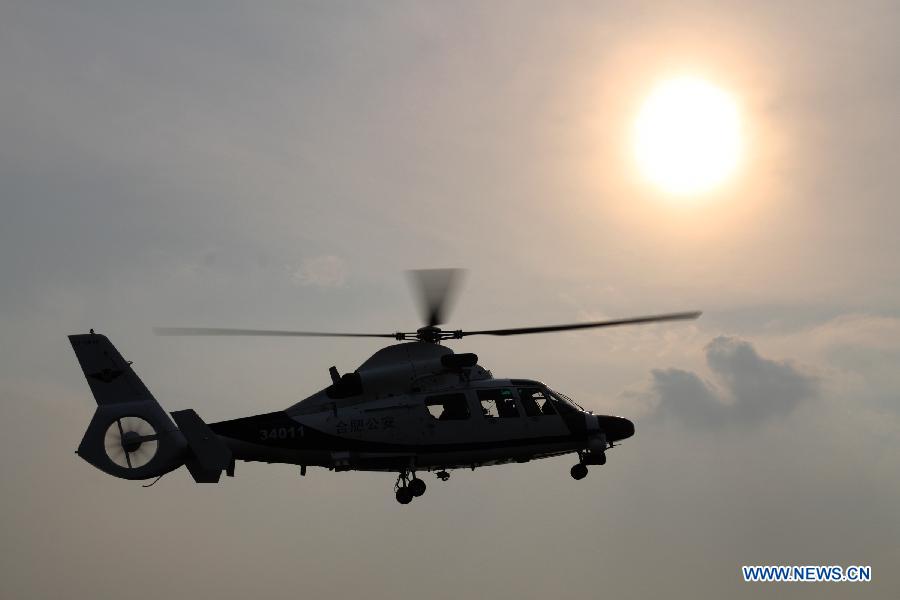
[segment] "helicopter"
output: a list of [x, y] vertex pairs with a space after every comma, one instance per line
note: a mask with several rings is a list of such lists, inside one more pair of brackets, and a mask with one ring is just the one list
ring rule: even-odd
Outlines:
[[335, 471], [377, 471], [398, 473], [394, 491], [397, 502], [405, 505], [425, 493], [427, 486], [419, 474], [432, 471], [440, 481], [448, 481], [451, 470], [529, 461], [574, 453], [578, 460], [569, 472], [576, 481], [586, 477], [589, 465], [605, 465], [607, 450], [635, 434], [633, 422], [621, 416], [595, 415], [564, 394], [535, 379], [496, 378], [474, 353], [457, 353], [441, 343], [476, 335], [509, 336], [696, 319], [702, 313], [695, 311], [570, 324], [468, 331], [440, 329], [461, 273], [461, 269], [428, 269], [409, 272], [419, 293], [425, 325], [413, 332], [359, 333], [183, 327], [154, 327], [158, 335], [333, 337], [393, 339], [397, 342], [377, 351], [354, 371], [341, 375], [334, 365], [329, 369], [331, 384], [284, 410], [207, 424], [192, 408], [166, 413], [132, 368], [106, 336], [93, 332], [68, 336], [98, 406], [76, 451], [80, 458], [109, 475], [128, 480], [156, 480], [184, 465], [196, 483], [218, 483], [223, 472], [233, 478], [237, 461], [293, 464], [304, 477], [309, 466]]

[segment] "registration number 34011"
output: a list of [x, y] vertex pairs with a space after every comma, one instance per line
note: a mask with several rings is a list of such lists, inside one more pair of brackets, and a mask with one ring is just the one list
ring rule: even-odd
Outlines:
[[304, 435], [304, 431], [302, 426], [299, 427], [292, 426], [288, 427], [280, 427], [268, 429], [259, 429], [259, 436], [262, 441], [273, 440], [295, 439]]

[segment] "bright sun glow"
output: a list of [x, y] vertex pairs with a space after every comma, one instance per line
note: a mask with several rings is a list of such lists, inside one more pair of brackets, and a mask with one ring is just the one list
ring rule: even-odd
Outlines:
[[730, 95], [705, 80], [693, 77], [680, 77], [665, 81], [654, 89], [644, 103], [635, 122], [634, 149], [638, 166], [645, 177], [668, 193], [680, 196], [703, 193], [723, 182], [735, 169], [741, 156], [742, 148], [741, 122], [738, 107]]

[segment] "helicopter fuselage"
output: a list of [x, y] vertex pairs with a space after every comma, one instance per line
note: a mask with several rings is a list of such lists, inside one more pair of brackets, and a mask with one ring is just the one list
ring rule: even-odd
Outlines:
[[[484, 466], [512, 462], [522, 462], [564, 454], [587, 448], [593, 437], [612, 443], [633, 435], [633, 424], [627, 419], [611, 416], [599, 416], [576, 410], [567, 414], [520, 415], [502, 417], [485, 414], [476, 393], [495, 390], [512, 391], [516, 380], [493, 380], [456, 393], [469, 403], [470, 415], [466, 419], [442, 420], [431, 413], [426, 406], [427, 395], [398, 396], [358, 407], [299, 415], [281, 411], [210, 424], [210, 428], [226, 442], [236, 460], [286, 463], [346, 470], [394, 471], [405, 468], [426, 470]], [[518, 383], [535, 384], [520, 379]]]
[[299, 465], [302, 476], [310, 465], [338, 471], [396, 471], [395, 496], [402, 505], [424, 494], [427, 486], [415, 473], [436, 470], [435, 476], [446, 482], [449, 470], [527, 461], [576, 452], [579, 461], [569, 469], [573, 479], [582, 480], [588, 473], [588, 465], [605, 465], [607, 448], [634, 434], [634, 423], [622, 417], [596, 415], [538, 381], [527, 379], [499, 379], [480, 364], [474, 353], [457, 354], [441, 343], [476, 335], [504, 337], [697, 319], [699, 311], [662, 314], [588, 322], [481, 330], [441, 329], [461, 271], [457, 269], [412, 270], [411, 279], [419, 291], [424, 325], [414, 332], [368, 333], [203, 327], [154, 327], [160, 335], [366, 338], [416, 340], [382, 347], [354, 371], [341, 376], [335, 366], [328, 369], [333, 384], [284, 410], [208, 424], [192, 408], [167, 413], [107, 337], [93, 332], [68, 336], [98, 406], [76, 452], [82, 459], [105, 473], [127, 480], [157, 478], [184, 465], [196, 483], [218, 483], [222, 473], [234, 476], [236, 460]]
[[588, 465], [604, 465], [606, 448], [634, 434], [634, 424], [622, 417], [594, 415], [539, 381], [527, 379], [498, 379], [481, 366], [475, 354], [458, 354], [439, 344], [424, 342], [399, 343], [379, 350], [356, 370], [341, 377], [333, 366], [330, 371], [333, 384], [284, 410], [208, 424], [191, 408], [167, 414], [106, 336], [92, 332], [69, 337], [98, 406], [76, 452], [83, 459], [107, 474], [130, 480], [157, 478], [184, 465], [197, 483], [217, 483], [223, 471], [233, 476], [236, 461], [296, 464], [304, 475], [309, 465], [339, 471], [391, 471], [399, 473], [395, 489], [398, 501], [405, 504], [424, 493], [426, 485], [415, 473], [434, 470], [439, 479], [447, 480], [448, 470], [520, 462], [577, 452], [580, 460], [570, 471], [576, 480], [585, 477]]
[[621, 417], [592, 415], [538, 381], [523, 379], [494, 379], [489, 371], [477, 365], [475, 355], [455, 355], [448, 348], [414, 341], [382, 349], [354, 373], [335, 380], [334, 384], [286, 410], [210, 424], [212, 431], [226, 442], [235, 460], [288, 463], [342, 470], [369, 470], [380, 471], [449, 469], [528, 461], [583, 450], [605, 451], [606, 446], [634, 434], [632, 422]]

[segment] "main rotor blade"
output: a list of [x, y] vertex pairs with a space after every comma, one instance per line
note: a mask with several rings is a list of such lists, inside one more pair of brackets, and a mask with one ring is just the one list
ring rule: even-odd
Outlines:
[[343, 337], [366, 338], [395, 338], [395, 334], [346, 333], [302, 331], [246, 329], [218, 328], [174, 327], [153, 327], [154, 334], [165, 336], [263, 336], [286, 337]]
[[420, 308], [423, 319], [427, 326], [433, 327], [445, 322], [447, 313], [455, 298], [459, 283], [464, 270], [460, 269], [424, 269], [407, 271], [411, 284], [419, 293]]
[[568, 324], [532, 327], [471, 331], [462, 331], [460, 336], [481, 335], [488, 335], [503, 336], [551, 332], [606, 327], [657, 322], [683, 320], [692, 320], [698, 318], [702, 313], [698, 311], [675, 313], [602, 321]]

